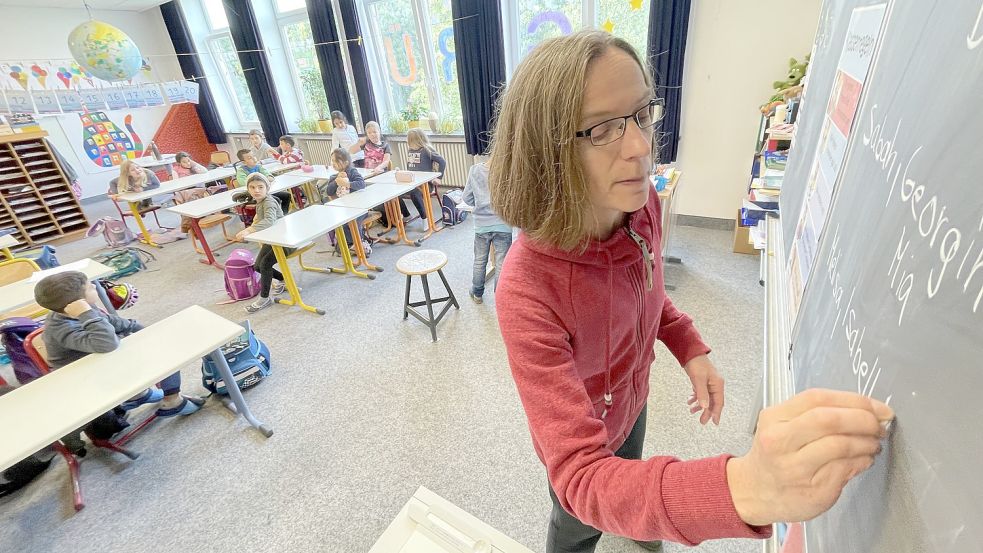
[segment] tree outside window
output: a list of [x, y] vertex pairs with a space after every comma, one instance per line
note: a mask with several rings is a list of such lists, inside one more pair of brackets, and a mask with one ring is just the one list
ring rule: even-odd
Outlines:
[[230, 34], [223, 34], [209, 41], [209, 47], [222, 74], [223, 79], [229, 92], [241, 121], [245, 123], [258, 122], [258, 118], [235, 47]]
[[596, 0], [595, 16], [595, 27], [609, 32], [628, 41], [643, 60], [646, 55], [650, 0]]
[[293, 74], [295, 79], [295, 85], [302, 99], [301, 106], [305, 117], [297, 122], [302, 132], [313, 133], [318, 131], [317, 119], [325, 120], [329, 118], [329, 108], [322, 80], [311, 28], [309, 21], [305, 18], [282, 26], [285, 36]]

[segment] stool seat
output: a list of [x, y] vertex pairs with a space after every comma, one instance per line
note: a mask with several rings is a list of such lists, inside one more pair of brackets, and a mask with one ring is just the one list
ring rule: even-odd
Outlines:
[[397, 262], [396, 267], [399, 272], [408, 276], [425, 275], [438, 271], [444, 267], [448, 261], [446, 254], [437, 250], [418, 250], [402, 256]]

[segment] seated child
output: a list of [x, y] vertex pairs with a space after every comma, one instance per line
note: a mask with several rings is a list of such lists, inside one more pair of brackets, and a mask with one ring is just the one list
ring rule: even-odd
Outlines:
[[289, 135], [285, 135], [280, 137], [278, 149], [274, 156], [278, 160], [283, 164], [287, 164], [304, 161], [304, 157], [302, 152], [299, 148], [295, 147], [295, 141], [293, 137]]
[[[263, 164], [260, 163], [251, 149], [242, 149], [237, 152], [237, 158], [242, 162], [237, 164], [236, 175], [236, 182], [239, 187], [245, 187], [249, 176], [256, 173], [266, 176], [271, 181], [273, 177]], [[282, 213], [289, 212], [290, 198], [290, 193], [286, 191], [282, 191], [272, 194], [280, 201]]]
[[[365, 125], [366, 136], [350, 147], [348, 152], [353, 153], [357, 151], [364, 152], [364, 168], [372, 170], [370, 177], [392, 170], [391, 147], [383, 135], [379, 124], [373, 120]], [[388, 219], [387, 213], [384, 205], [373, 209], [382, 215], [380, 222], [383, 227], [391, 227], [392, 223]], [[409, 218], [410, 213], [404, 200], [400, 198], [398, 202], [403, 218]]]
[[250, 150], [256, 158], [258, 160], [268, 159], [277, 154], [276, 149], [275, 149], [265, 142], [264, 136], [261, 130], [255, 129], [249, 130], [249, 139], [251, 146]]
[[[446, 161], [432, 146], [424, 130], [417, 128], [408, 130], [407, 137], [407, 169], [411, 171], [437, 172], [441, 175], [430, 183], [430, 187], [439, 186], [446, 167]], [[430, 202], [430, 197], [424, 198], [422, 192], [418, 189], [414, 189], [410, 194], [411, 199], [418, 212], [421, 219], [427, 219], [424, 201]]]
[[172, 178], [177, 178], [190, 176], [194, 174], [201, 174], [207, 172], [208, 169], [194, 161], [188, 153], [182, 151], [175, 154], [175, 164], [172, 165]]
[[[270, 227], [278, 220], [283, 217], [283, 211], [280, 203], [274, 196], [269, 194], [270, 179], [260, 172], [249, 176], [246, 187], [249, 195], [256, 203], [256, 213], [251, 225], [236, 234], [236, 240], [241, 241], [248, 235]], [[281, 272], [275, 268], [277, 261], [271, 245], [263, 244], [255, 260], [254, 268], [260, 275], [261, 291], [259, 297], [251, 304], [245, 307], [247, 312], [253, 313], [272, 305], [273, 301], [270, 297], [271, 289], [274, 295], [280, 295], [285, 291], [284, 278]], [[294, 250], [285, 247], [284, 252], [288, 255]]]
[[[89, 281], [84, 273], [77, 271], [68, 271], [48, 276], [40, 280], [35, 287], [35, 302], [50, 311], [45, 323], [43, 337], [51, 369], [57, 369], [93, 353], [107, 353], [119, 348], [119, 339], [138, 331], [143, 328], [137, 321], [105, 313], [92, 305], [101, 305], [95, 286]], [[124, 403], [122, 408], [129, 410], [148, 403], [162, 402], [156, 413], [161, 417], [169, 417], [194, 413], [205, 403], [203, 398], [185, 396], [180, 393], [181, 381], [180, 372], [176, 372], [160, 382], [161, 388], [151, 388]]]
[[[120, 169], [119, 176], [111, 180], [109, 184], [109, 195], [114, 201], [120, 193], [121, 194], [132, 192], [142, 192], [160, 187], [160, 182], [156, 174], [151, 171], [140, 166], [130, 159], [124, 159], [120, 165]], [[144, 208], [152, 205], [152, 199], [148, 198], [140, 202], [140, 207]]]
[[[366, 184], [364, 179], [352, 162], [350, 154], [344, 148], [337, 148], [331, 152], [331, 160], [332, 166], [338, 173], [330, 177], [321, 196], [326, 196], [331, 200], [365, 188]], [[356, 220], [364, 250], [368, 256], [371, 252], [371, 247], [365, 238], [361, 223], [367, 216], [363, 216]], [[349, 226], [345, 225], [343, 229], [350, 249], [352, 248], [353, 240]]]

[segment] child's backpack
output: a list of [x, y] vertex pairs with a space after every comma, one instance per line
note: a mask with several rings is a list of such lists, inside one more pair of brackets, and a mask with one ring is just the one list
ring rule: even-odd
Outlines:
[[53, 246], [45, 245], [40, 248], [19, 252], [16, 257], [32, 259], [38, 266], [42, 270], [60, 266], [60, 263], [56, 256], [56, 250]]
[[225, 289], [232, 301], [222, 303], [230, 303], [253, 298], [259, 294], [260, 288], [259, 278], [254, 268], [255, 258], [250, 250], [239, 248], [231, 251], [225, 263], [224, 275]]
[[127, 245], [135, 239], [133, 234], [123, 221], [108, 216], [97, 220], [86, 232], [86, 237], [92, 237], [101, 234], [109, 247], [114, 248]]
[[[257, 384], [269, 375], [271, 370], [270, 352], [267, 346], [257, 338], [248, 321], [241, 323], [245, 330], [243, 334], [221, 347], [222, 351], [240, 390], [249, 388]], [[204, 357], [202, 365], [202, 382], [204, 387], [210, 391], [222, 395], [227, 395], [228, 391], [219, 371], [210, 357]]]
[[8, 356], [18, 382], [23, 385], [43, 375], [40, 369], [36, 366], [27, 353], [24, 347], [24, 343], [27, 336], [42, 325], [31, 319], [24, 317], [11, 317], [0, 322], [0, 338]]
[[463, 198], [463, 194], [459, 191], [455, 190], [447, 193], [442, 196], [441, 201], [442, 211], [443, 215], [442, 220], [445, 225], [454, 226], [463, 222], [467, 217], [467, 212], [457, 208], [457, 204], [461, 202]]
[[112, 274], [107, 276], [108, 279], [116, 279], [133, 274], [141, 270], [146, 269], [149, 262], [157, 260], [153, 254], [139, 248], [127, 247], [129, 248], [122, 248], [94, 256], [93, 260], [108, 266], [114, 270]]

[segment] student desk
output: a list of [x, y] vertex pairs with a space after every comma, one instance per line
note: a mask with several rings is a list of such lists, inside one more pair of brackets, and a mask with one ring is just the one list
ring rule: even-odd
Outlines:
[[135, 164], [146, 169], [154, 170], [158, 168], [162, 168], [170, 172], [172, 171], [172, 166], [176, 161], [176, 154], [162, 154], [161, 159], [157, 159], [151, 155], [141, 157], [132, 159]]
[[337, 238], [342, 244], [347, 242], [341, 227], [368, 213], [365, 209], [359, 209], [336, 206], [314, 205], [305, 209], [291, 213], [282, 218], [269, 228], [248, 235], [244, 238], [248, 241], [271, 246], [285, 280], [285, 285], [292, 299], [288, 300], [277, 298], [275, 302], [287, 305], [296, 305], [307, 311], [324, 315], [324, 310], [306, 304], [302, 301], [299, 290], [287, 262], [286, 248], [297, 249], [290, 255], [299, 257], [301, 269], [319, 272], [343, 273], [350, 272], [358, 276], [372, 279], [376, 276], [357, 271], [353, 265], [348, 248], [340, 248], [345, 265], [344, 269], [310, 267], [303, 264], [302, 254], [313, 247], [315, 239], [334, 230]]
[[[395, 239], [380, 239], [380, 241], [391, 243], [404, 243], [415, 246], [420, 246], [419, 242], [410, 241], [406, 236], [398, 201], [400, 196], [416, 187], [413, 183], [403, 184], [378, 183], [363, 189], [335, 199], [324, 205], [354, 208], [369, 210], [384, 204], [391, 226], [394, 222], [399, 237]], [[356, 250], [359, 256], [360, 262], [365, 264], [367, 268], [373, 269], [364, 258], [364, 250], [359, 241], [356, 241]], [[352, 228], [353, 233], [358, 228]], [[357, 222], [353, 226], [357, 226]]]
[[[289, 176], [308, 177], [308, 183], [313, 183], [316, 181], [327, 181], [338, 172], [334, 168], [329, 165], [311, 165], [312, 171], [304, 171], [300, 168], [287, 173]], [[311, 186], [305, 186], [304, 190], [308, 198], [312, 198], [317, 197], [324, 203], [324, 198], [320, 198], [320, 193], [317, 190], [315, 186], [312, 191]], [[371, 170], [360, 168], [356, 169], [364, 178], [371, 174]]]
[[10, 249], [20, 244], [18, 240], [11, 234], [7, 234], [0, 237], [0, 250], [7, 259], [13, 259], [14, 257]]
[[[425, 211], [427, 216], [427, 230], [425, 234], [419, 238], [418, 243], [428, 238], [435, 232], [443, 231], [443, 226], [437, 227], [434, 217], [432, 203], [430, 194], [429, 183], [433, 180], [440, 177], [440, 173], [432, 172], [404, 171], [413, 174], [413, 179], [411, 182], [414, 186], [419, 188], [424, 198]], [[404, 184], [396, 182], [396, 171], [390, 171], [368, 179], [366, 183], [377, 184], [381, 183], [398, 184]], [[397, 214], [399, 214], [399, 210], [397, 205]], [[396, 218], [401, 220], [401, 216]]]
[[[7, 313], [35, 302], [34, 289], [39, 279], [26, 278], [22, 280], [0, 287], [0, 313]], [[71, 263], [43, 271], [46, 275], [71, 270], [78, 270], [86, 274], [88, 280], [95, 280], [113, 274], [114, 270], [107, 266], [90, 259], [86, 259], [79, 262]], [[109, 312], [115, 314], [115, 310], [102, 287], [97, 285], [97, 290], [103, 303]]]
[[532, 553], [532, 551], [421, 485], [369, 551], [369, 553], [458, 553], [462, 552], [489, 553]]
[[[201, 244], [206, 256], [205, 260], [199, 258], [200, 263], [209, 264], [221, 269], [225, 267], [215, 259], [212, 251], [199, 224], [201, 219], [208, 216], [234, 207], [239, 204], [232, 199], [235, 194], [245, 191], [241, 189], [231, 189], [224, 192], [168, 208], [168, 210], [190, 218], [192, 230]], [[270, 189], [270, 193], [291, 189], [310, 181], [312, 179], [285, 175], [281, 175], [274, 178]]]
[[239, 413], [266, 436], [272, 435], [272, 430], [255, 419], [246, 405], [220, 347], [245, 331], [242, 327], [198, 306], [191, 306], [136, 333], [122, 339], [118, 350], [103, 354], [92, 354], [25, 385], [0, 398], [0, 420], [19, 423], [0, 425], [0, 471], [7, 468], [97, 417], [188, 364], [208, 354], [215, 361]]
[[235, 175], [235, 170], [230, 167], [223, 167], [202, 173], [163, 182], [160, 187], [139, 192], [130, 192], [118, 195], [118, 199], [127, 202], [143, 236], [143, 242], [150, 246], [159, 247], [153, 240], [145, 225], [139, 210], [139, 202], [159, 195], [171, 193], [203, 185], [210, 182], [228, 179]]

